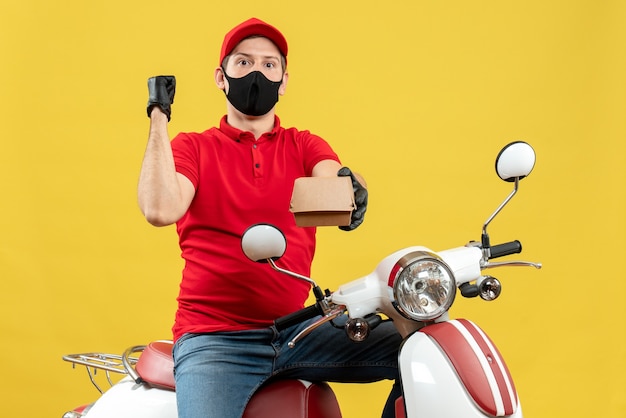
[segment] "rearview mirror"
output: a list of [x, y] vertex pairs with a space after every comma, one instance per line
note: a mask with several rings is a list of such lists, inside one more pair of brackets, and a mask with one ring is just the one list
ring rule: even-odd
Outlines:
[[243, 234], [241, 242], [242, 249], [245, 255], [251, 260], [257, 262], [266, 262], [270, 259], [275, 260], [283, 256], [286, 250], [286, 238], [280, 230], [272, 225], [268, 224], [256, 224], [248, 228]]
[[521, 179], [529, 175], [534, 167], [536, 158], [534, 150], [528, 143], [521, 141], [517, 141], [507, 145], [501, 150], [496, 159], [496, 171], [499, 177], [505, 181], [512, 182], [516, 179]]

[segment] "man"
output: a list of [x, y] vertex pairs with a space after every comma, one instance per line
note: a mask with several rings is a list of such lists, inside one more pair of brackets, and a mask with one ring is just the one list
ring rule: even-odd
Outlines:
[[[251, 395], [266, 381], [275, 376], [315, 380], [364, 382], [397, 378], [397, 354], [400, 338], [390, 323], [376, 329], [366, 343], [357, 345], [349, 341], [342, 332], [329, 325], [321, 327], [293, 350], [285, 345], [306, 323], [278, 333], [272, 326], [274, 319], [302, 308], [311, 287], [307, 283], [289, 278], [269, 268], [249, 261], [240, 248], [240, 238], [248, 226], [261, 222], [271, 223], [283, 231], [288, 241], [288, 247], [280, 265], [299, 274], [309, 275], [315, 249], [315, 228], [298, 228], [288, 208], [295, 178], [306, 176], [351, 176], [357, 207], [353, 213], [351, 225], [341, 229], [352, 230], [361, 224], [367, 205], [367, 192], [351, 171], [341, 165], [338, 157], [326, 141], [308, 131], [282, 127], [275, 113], [275, 104], [286, 89], [288, 78], [286, 69], [288, 46], [284, 36], [273, 26], [254, 18], [241, 23], [226, 34], [214, 76], [217, 87], [227, 95], [227, 112], [218, 126], [201, 133], [180, 133], [170, 142], [167, 130], [175, 88], [174, 76], [160, 76], [149, 79], [148, 114], [151, 120], [149, 138], [139, 179], [138, 198], [140, 207], [150, 224], [161, 226], [176, 223], [182, 255], [185, 261], [173, 334], [178, 409], [180, 418], [203, 417], [240, 418]], [[389, 400], [394, 401], [400, 393], [396, 386]]]

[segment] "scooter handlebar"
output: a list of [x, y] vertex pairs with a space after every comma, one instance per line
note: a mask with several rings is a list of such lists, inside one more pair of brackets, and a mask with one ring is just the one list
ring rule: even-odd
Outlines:
[[509, 242], [492, 246], [490, 251], [491, 251], [490, 259], [496, 258], [517, 253], [521, 253], [522, 249], [522, 244], [518, 239], [513, 241]]
[[323, 314], [322, 310], [317, 303], [316, 304], [304, 308], [282, 317], [278, 318], [274, 321], [275, 328], [280, 331], [315, 317]]

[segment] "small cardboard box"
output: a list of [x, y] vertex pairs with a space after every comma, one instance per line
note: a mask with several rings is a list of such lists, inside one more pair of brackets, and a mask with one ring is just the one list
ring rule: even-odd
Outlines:
[[352, 212], [355, 208], [354, 196], [352, 184], [350, 177], [302, 177], [295, 180], [290, 207], [290, 211], [294, 214], [297, 226], [303, 227], [320, 226], [346, 226], [350, 224]]

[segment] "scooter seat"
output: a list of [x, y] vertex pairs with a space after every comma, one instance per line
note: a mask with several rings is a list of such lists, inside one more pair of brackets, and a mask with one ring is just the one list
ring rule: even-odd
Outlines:
[[[257, 391], [248, 404], [243, 418], [341, 418], [341, 414], [337, 400], [334, 393], [328, 384], [324, 382], [311, 382], [293, 379], [273, 380]], [[175, 383], [173, 371], [172, 342], [168, 341], [156, 341], [147, 345], [138, 360], [135, 366], [136, 371], [143, 381], [152, 386], [175, 391]]]
[[335, 394], [327, 383], [323, 382], [313, 383], [306, 381], [290, 379], [288, 380], [275, 380], [261, 388], [252, 398], [246, 408], [243, 418], [341, 418], [341, 414]]
[[173, 344], [169, 341], [155, 341], [147, 345], [138, 360], [135, 366], [136, 371], [143, 381], [153, 386], [171, 390], [175, 390], [175, 383], [173, 371], [174, 366], [173, 363], [172, 350]]

